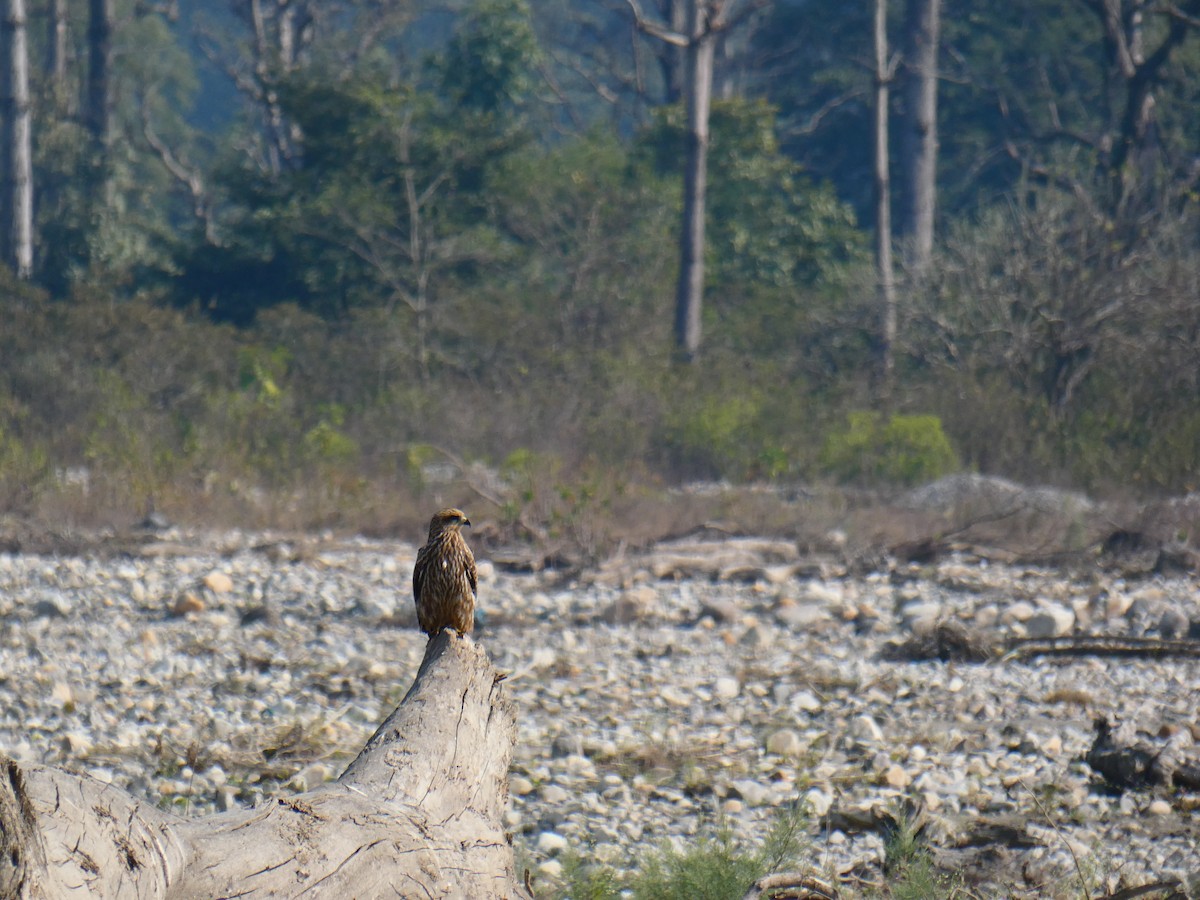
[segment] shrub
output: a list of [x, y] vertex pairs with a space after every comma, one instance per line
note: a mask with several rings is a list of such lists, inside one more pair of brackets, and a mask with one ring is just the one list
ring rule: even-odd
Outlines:
[[959, 468], [958, 459], [944, 432], [939, 417], [927, 415], [894, 415], [886, 421], [877, 413], [860, 411], [849, 413], [845, 429], [831, 433], [827, 438], [821, 456], [821, 465], [828, 474], [842, 481], [869, 484], [883, 483], [907, 486], [935, 479]]

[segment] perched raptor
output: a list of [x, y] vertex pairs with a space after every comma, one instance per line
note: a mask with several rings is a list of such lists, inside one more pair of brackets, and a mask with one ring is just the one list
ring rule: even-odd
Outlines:
[[476, 564], [472, 553], [459, 530], [472, 523], [460, 509], [446, 508], [434, 515], [430, 523], [426, 544], [418, 552], [413, 577], [413, 590], [419, 627], [432, 638], [446, 628], [452, 628], [463, 635], [473, 630], [477, 580]]

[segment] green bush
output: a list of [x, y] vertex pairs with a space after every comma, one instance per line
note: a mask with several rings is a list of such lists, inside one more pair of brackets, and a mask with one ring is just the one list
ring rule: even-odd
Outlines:
[[939, 417], [927, 415], [894, 415], [885, 422], [879, 413], [860, 411], [848, 414], [845, 428], [828, 435], [821, 456], [821, 465], [825, 472], [841, 481], [874, 484], [912, 485], [935, 479], [957, 469], [959, 465], [957, 456], [944, 432]]
[[50, 471], [46, 455], [42, 448], [30, 446], [7, 433], [0, 423], [0, 513], [17, 512], [24, 513], [36, 497], [37, 493], [48, 479]]
[[638, 871], [623, 879], [609, 867], [583, 864], [578, 858], [567, 858], [563, 873], [565, 882], [553, 896], [567, 900], [604, 900], [625, 896], [641, 900], [740, 900], [757, 879], [774, 872], [808, 868], [802, 853], [808, 845], [809, 818], [804, 804], [794, 803], [778, 810], [769, 832], [761, 843], [751, 848], [737, 844], [729, 827], [721, 827], [701, 836], [694, 845], [686, 849], [679, 849], [669, 844], [648, 852], [640, 861]]

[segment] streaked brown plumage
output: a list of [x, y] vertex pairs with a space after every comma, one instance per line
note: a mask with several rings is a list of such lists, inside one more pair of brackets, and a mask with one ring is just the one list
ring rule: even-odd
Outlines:
[[432, 637], [449, 627], [464, 635], [473, 629], [477, 579], [476, 565], [473, 554], [460, 533], [461, 526], [471, 526], [468, 517], [459, 509], [447, 508], [438, 512], [431, 520], [426, 544], [419, 550], [413, 574], [413, 589], [418, 621], [421, 630]]

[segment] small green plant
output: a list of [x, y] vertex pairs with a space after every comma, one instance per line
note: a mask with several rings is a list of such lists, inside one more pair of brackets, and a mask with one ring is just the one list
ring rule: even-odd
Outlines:
[[359, 450], [357, 442], [341, 430], [345, 419], [345, 412], [338, 404], [327, 404], [317, 424], [307, 431], [303, 438], [303, 445], [310, 458], [317, 463], [328, 464], [349, 463], [358, 456]]
[[6, 432], [0, 422], [0, 511], [22, 510], [32, 503], [37, 493], [49, 479], [50, 471], [46, 454], [41, 448], [29, 446]]
[[631, 885], [635, 900], [739, 900], [756, 879], [770, 873], [802, 866], [801, 854], [807, 843], [808, 817], [803, 805], [794, 803], [780, 809], [768, 834], [760, 846], [751, 850], [738, 845], [728, 827], [702, 837], [692, 848], [683, 851], [667, 846], [648, 855]]
[[894, 826], [886, 836], [884, 870], [888, 885], [886, 896], [894, 900], [945, 900], [956, 896], [961, 886], [956, 879], [938, 871], [924, 837], [924, 820], [918, 808], [907, 803], [893, 812], [892, 819]]
[[821, 455], [821, 464], [825, 471], [841, 481], [850, 482], [912, 485], [935, 479], [959, 468], [958, 458], [943, 430], [940, 418], [930, 415], [894, 415], [886, 421], [877, 412], [850, 412], [844, 429], [832, 432], [826, 439]]
[[621, 879], [619, 873], [610, 866], [592, 861], [577, 853], [570, 853], [563, 857], [562, 890], [559, 896], [565, 900], [615, 900], [621, 897]]

